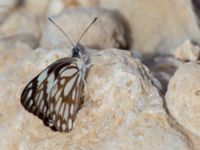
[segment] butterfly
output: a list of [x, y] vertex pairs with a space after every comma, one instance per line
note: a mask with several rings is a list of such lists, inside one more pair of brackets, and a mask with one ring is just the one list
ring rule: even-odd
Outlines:
[[85, 83], [85, 79], [88, 68], [86, 64], [87, 64], [88, 58], [86, 57], [84, 47], [79, 44], [80, 40], [90, 27], [97, 19], [97, 16], [92, 22], [86, 29], [80, 37], [76, 45], [73, 44], [73, 43], [64, 31], [49, 17], [49, 21], [53, 23], [65, 36], [70, 41], [73, 46], [72, 53], [73, 51], [72, 57], [63, 58], [58, 60], [49, 66], [27, 84], [23, 91], [21, 95], [21, 103], [26, 110], [42, 119], [44, 124], [48, 126], [52, 129], [62, 132], [67, 132], [72, 130], [76, 115], [82, 104], [81, 97]]

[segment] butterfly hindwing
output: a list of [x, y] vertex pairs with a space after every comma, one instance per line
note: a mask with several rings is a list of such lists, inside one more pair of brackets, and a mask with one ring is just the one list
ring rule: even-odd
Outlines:
[[71, 68], [63, 68], [62, 72], [59, 73], [59, 76], [57, 82], [54, 87], [51, 93], [50, 106], [49, 111], [50, 109], [50, 116], [52, 116], [53, 123], [54, 121], [55, 123], [55, 127], [60, 131], [68, 131], [72, 129], [73, 123], [77, 112], [80, 107], [81, 103], [80, 98], [80, 93], [82, 92], [83, 84], [81, 73], [77, 73], [77, 69], [72, 66], [76, 64], [71, 64]]
[[[76, 62], [79, 60], [72, 58], [64, 58], [57, 61], [48, 67], [37, 76], [31, 81], [29, 83], [25, 88], [22, 93], [21, 102], [25, 109], [42, 119], [45, 125], [47, 125], [54, 129], [61, 131], [67, 131], [71, 129], [73, 121], [80, 104], [80, 95], [81, 91], [76, 88], [82, 88], [82, 82], [79, 69]], [[71, 107], [74, 107], [74, 112], [70, 114]], [[74, 95], [74, 91], [77, 99], [73, 102]], [[60, 120], [60, 124], [58, 123], [58, 119]]]

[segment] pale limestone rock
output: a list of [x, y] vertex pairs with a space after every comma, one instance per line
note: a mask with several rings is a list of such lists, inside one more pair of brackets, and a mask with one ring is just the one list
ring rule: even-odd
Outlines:
[[[116, 14], [115, 13], [114, 11], [104, 10], [106, 9], [92, 8], [83, 8], [79, 9], [71, 9], [67, 10], [58, 16], [54, 17], [52, 17], [55, 22], [59, 25], [75, 44], [80, 37], [83, 32], [93, 20], [96, 16], [98, 19], [88, 31], [81, 41], [82, 44], [87, 47], [99, 49], [115, 47], [118, 48], [126, 48], [128, 44], [126, 40], [125, 29], [126, 31], [124, 24], [123, 26], [122, 18]], [[52, 48], [64, 48], [67, 47], [65, 46], [70, 44], [71, 45], [64, 35], [59, 31], [57, 27], [50, 22], [47, 22], [47, 26], [44, 30], [41, 42], [41, 46], [47, 48], [51, 49]]]
[[14, 9], [18, 6], [16, 5], [19, 5], [21, 0], [0, 0], [0, 22], [2, 22], [7, 16], [11, 14], [13, 10], [16, 10]]
[[189, 62], [191, 63], [186, 63], [180, 66], [171, 79], [168, 86], [168, 90], [166, 96], [166, 100], [168, 109], [170, 113], [180, 125], [184, 128], [185, 132], [187, 131], [191, 132], [194, 136], [200, 137], [200, 123], [199, 125], [200, 119], [200, 97], [199, 99], [200, 91], [200, 65], [195, 63]]
[[43, 125], [42, 121], [25, 110], [20, 103], [20, 95], [25, 85], [43, 69], [56, 60], [63, 57], [70, 56], [72, 50], [54, 50], [50, 51], [42, 49], [37, 49], [14, 66], [8, 71], [0, 76], [0, 86], [5, 88], [0, 93], [0, 123], [1, 134], [0, 139], [0, 144], [2, 149], [76, 149], [89, 150], [89, 149], [104, 150], [111, 149], [122, 150], [126, 149], [151, 150], [188, 150], [190, 147], [186, 138], [177, 131], [170, 127], [167, 116], [163, 107], [163, 101], [157, 89], [154, 85], [158, 84], [156, 80], [152, 77], [147, 68], [137, 59], [132, 57], [130, 53], [114, 49], [106, 50], [91, 54], [91, 63], [96, 63], [90, 69], [86, 80], [92, 95], [92, 99], [89, 98], [86, 88], [83, 95], [85, 95], [83, 107], [78, 113], [73, 130], [68, 133], [55, 132]]
[[63, 9], [69, 8], [84, 7], [94, 7], [98, 5], [99, 4], [99, 0], [52, 0], [49, 6], [48, 10], [48, 14], [49, 16], [53, 15], [57, 15], [63, 11], [65, 10]]
[[50, 16], [57, 15], [61, 13], [63, 10], [64, 12], [65, 6], [63, 0], [52, 0], [50, 4], [49, 5], [48, 10], [48, 14], [47, 12], [48, 16]]
[[15, 65], [16, 62], [24, 57], [31, 52], [31, 47], [30, 49], [29, 45], [18, 42], [15, 46], [9, 49], [3, 46], [3, 45], [4, 44], [0, 45], [0, 74], [4, 72]]
[[200, 47], [191, 43], [191, 41], [187, 40], [182, 44], [184, 45], [182, 45], [176, 49], [175, 48], [174, 57], [183, 61], [197, 61], [200, 57]]
[[22, 9], [20, 9], [12, 14], [7, 18], [6, 18], [0, 26], [0, 43], [6, 47], [12, 47], [18, 42], [25, 43], [29, 45], [33, 48], [37, 46], [39, 42], [39, 35], [40, 35], [38, 26], [36, 18], [32, 15], [28, 13], [26, 13], [26, 11]]
[[131, 32], [129, 32], [132, 36], [132, 41], [133, 41], [132, 45], [134, 48], [139, 50], [145, 54], [163, 53], [166, 54], [172, 53], [175, 47], [179, 46], [182, 43], [187, 39], [195, 40], [197, 43], [200, 39], [200, 32], [197, 24], [195, 15], [192, 8], [191, 1], [187, 0], [172, 0], [168, 1], [158, 0], [151, 1], [147, 0], [125, 0], [121, 1], [111, 0], [100, 0], [100, 5], [106, 8], [110, 8], [112, 9], [119, 10], [125, 17], [131, 28]]
[[26, 9], [27, 13], [29, 13], [35, 15], [39, 17], [43, 17], [46, 16], [46, 15], [49, 5], [51, 1], [52, 0], [40, 0], [42, 1], [36, 0], [24, 0], [24, 4], [23, 5], [25, 6], [22, 6]]

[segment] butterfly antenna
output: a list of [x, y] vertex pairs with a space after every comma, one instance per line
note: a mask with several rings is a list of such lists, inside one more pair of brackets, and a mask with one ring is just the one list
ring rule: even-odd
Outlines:
[[98, 18], [96, 16], [94, 19], [90, 24], [84, 31], [81, 35], [77, 43], [79, 43], [80, 42], [82, 38], [88, 30], [95, 22]]
[[73, 46], [74, 48], [75, 46], [71, 40], [65, 32], [52, 20], [53, 19], [49, 17], [48, 20], [56, 26], [65, 36], [68, 40]]

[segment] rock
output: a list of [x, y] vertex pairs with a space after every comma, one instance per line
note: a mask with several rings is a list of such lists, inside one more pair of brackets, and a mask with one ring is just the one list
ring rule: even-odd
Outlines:
[[86, 8], [89, 7], [94, 7], [98, 5], [99, 4], [99, 0], [52, 0], [49, 6], [48, 10], [48, 14], [49, 16], [56, 15], [57, 15], [63, 11], [68, 8], [84, 7]]
[[193, 5], [194, 10], [197, 16], [199, 22], [200, 14], [200, 1], [198, 0], [191, 0], [191, 1]]
[[20, 3], [21, 0], [1, 0], [0, 3], [0, 22], [1, 22], [12, 13], [15, 9], [16, 8], [17, 8]]
[[[80, 9], [71, 9], [67, 10], [58, 16], [54, 17], [52, 17], [55, 22], [59, 25], [75, 44], [80, 37], [83, 32], [97, 15], [98, 19], [94, 24], [88, 31], [81, 41], [82, 42], [84, 46], [92, 48], [100, 49], [113, 47], [120, 48], [125, 48], [129, 45], [128, 44], [126, 40], [125, 30], [125, 26], [123, 26], [122, 18], [119, 17], [115, 12], [103, 9], [88, 8], [84, 8]], [[44, 30], [41, 42], [41, 47], [44, 47], [49, 49], [54, 48], [61, 48], [61, 49], [66, 47], [66, 45], [71, 45], [67, 39], [64, 36], [58, 29], [57, 27], [50, 22], [48, 22], [46, 27]]]
[[[152, 1], [146, 0], [138, 0], [134, 1], [130, 0], [125, 0], [116, 2], [116, 0], [100, 0], [100, 6], [107, 8], [118, 10], [126, 19], [130, 27], [131, 31], [126, 34], [131, 34], [132, 38], [132, 44], [133, 48], [140, 50], [143, 54], [150, 55], [157, 53], [162, 54], [172, 54], [174, 49], [183, 43], [187, 39], [193, 40], [197, 43], [200, 39], [200, 32], [197, 24], [196, 17], [194, 13], [192, 8], [191, 1], [185, 0], [174, 0], [168, 1], [156, 0]], [[183, 11], [184, 9], [184, 13], [178, 13]]]
[[63, 0], [52, 0], [49, 5], [48, 10], [48, 14], [47, 12], [48, 16], [50, 16], [57, 15], [63, 12], [65, 8], [66, 8]]
[[[182, 65], [181, 65], [170, 80], [168, 87], [168, 90], [166, 96], [166, 100], [168, 109], [170, 113], [175, 119], [183, 128], [184, 132], [190, 131], [194, 136], [200, 137], [200, 123], [199, 125], [200, 119], [200, 109], [199, 111], [200, 105], [200, 101], [199, 97], [200, 93], [200, 65], [192, 62], [190, 62]], [[200, 145], [200, 140], [199, 143]]]
[[28, 14], [31, 14], [40, 18], [44, 19], [45, 16], [46, 18], [47, 11], [50, 4], [50, 1], [48, 0], [37, 1], [35, 0], [23, 0], [24, 2], [23, 1], [23, 6], [26, 10]]
[[183, 61], [197, 61], [200, 57], [200, 47], [196, 45], [192, 44], [192, 42], [188, 40], [186, 40], [183, 45], [182, 45], [176, 49], [174, 53], [174, 57]]
[[20, 43], [16, 43], [16, 44], [13, 48], [7, 49], [1, 45], [0, 46], [0, 74], [6, 71], [14, 65], [17, 61], [21, 59], [26, 55], [30, 53], [31, 49], [29, 46], [30, 45], [23, 44], [19, 42]]
[[17, 42], [25, 43], [29, 45], [33, 48], [37, 46], [39, 42], [39, 35], [40, 35], [38, 26], [36, 18], [32, 15], [25, 12], [25, 10], [21, 9], [15, 12], [7, 18], [4, 21], [0, 26], [0, 45], [4, 45], [6, 47], [11, 48], [9, 47], [14, 47]]
[[171, 56], [157, 56], [152, 59], [154, 60], [145, 61], [145, 63], [149, 68], [157, 79], [159, 80], [162, 85], [162, 89], [161, 90], [163, 94], [165, 94], [167, 90], [168, 83], [170, 79], [173, 75], [177, 69], [182, 63], [182, 62], [178, 60]]
[[92, 149], [115, 149], [119, 150], [130, 149], [158, 150], [162, 149], [178, 150], [176, 149], [186, 150], [190, 148], [189, 143], [184, 136], [178, 131], [170, 126], [168, 121], [168, 117], [163, 107], [163, 100], [155, 86], [158, 81], [151, 76], [148, 69], [137, 59], [131, 56], [130, 52], [113, 49], [104, 50], [91, 54], [91, 63], [95, 64], [90, 69], [86, 80], [92, 95], [90, 99], [86, 88], [84, 92], [85, 97], [83, 106], [78, 113], [75, 121], [73, 130], [68, 133], [55, 132], [43, 125], [42, 121], [25, 110], [20, 103], [20, 95], [25, 85], [43, 69], [56, 60], [62, 57], [69, 56], [71, 52], [70, 49], [64, 50], [54, 50], [50, 51], [42, 49], [37, 49], [31, 54], [20, 61], [8, 71], [0, 76], [0, 86], [5, 88], [0, 93], [0, 105], [5, 107], [0, 107], [0, 128], [1, 130], [0, 143], [2, 149], [81, 149], [85, 150]]

